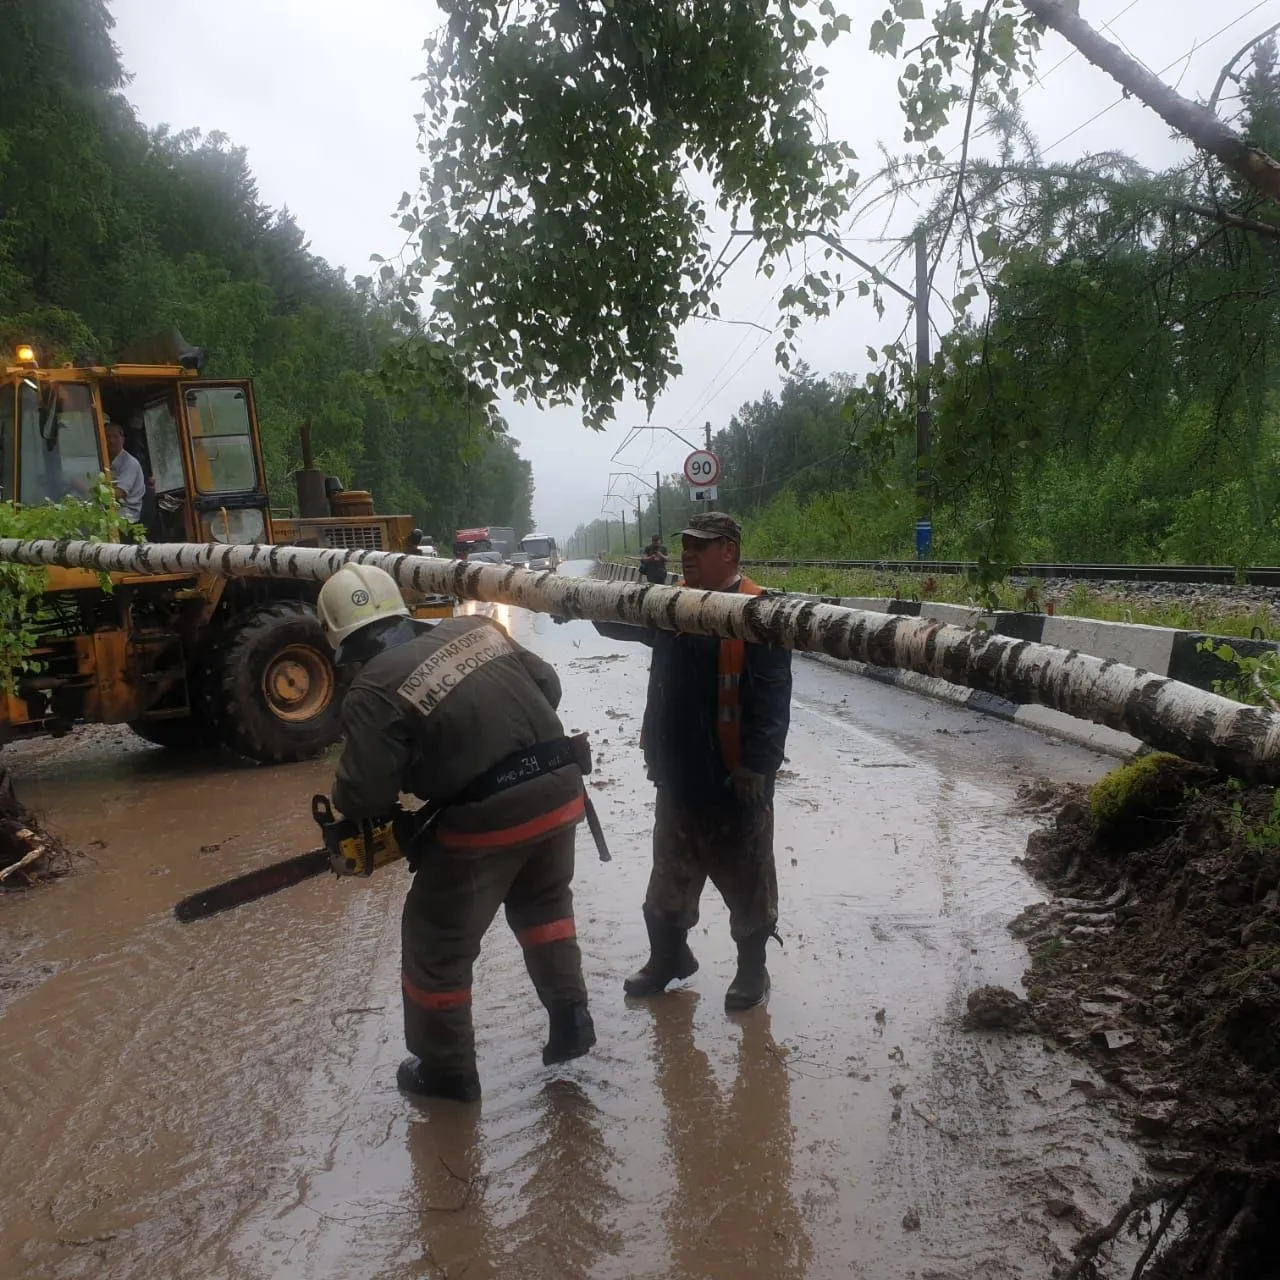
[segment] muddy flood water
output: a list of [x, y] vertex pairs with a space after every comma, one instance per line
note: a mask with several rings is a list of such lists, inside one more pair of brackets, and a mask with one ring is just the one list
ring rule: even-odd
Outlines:
[[507, 619], [518, 637], [559, 667], [566, 727], [591, 730], [599, 764], [590, 784], [616, 859], [599, 865], [585, 829], [579, 834], [577, 921], [600, 1043], [589, 1057], [556, 1069], [540, 1065], [546, 1021], [501, 917], [487, 938], [474, 985], [483, 1103], [412, 1103], [393, 1084], [401, 1055], [398, 918], [409, 875], [401, 865], [359, 883], [322, 878], [197, 925], [176, 924], [171, 903], [202, 886], [316, 845], [308, 802], [332, 777], [329, 763], [258, 770], [220, 757], [179, 760], [113, 729], [5, 750], [21, 795], [85, 856], [71, 878], [0, 902], [0, 1275], [27, 1278], [269, 1278], [783, 1277], [963, 1280], [1047, 1275], [1077, 1234], [1048, 1207], [1063, 1199], [1104, 1221], [1140, 1166], [1119, 1125], [1070, 1082], [1086, 1072], [1031, 1037], [961, 1030], [966, 993], [984, 982], [1017, 986], [1027, 955], [1003, 926], [1039, 893], [1017, 865], [1031, 824], [1013, 802], [1020, 781], [1094, 778], [1111, 762], [1028, 732], [797, 659], [789, 758], [776, 795], [783, 948], [769, 948], [773, 990], [767, 1007], [729, 1019], [721, 1001], [734, 967], [725, 909], [709, 887], [693, 944], [703, 968], [686, 986], [652, 1002], [625, 1001], [620, 982], [646, 953], [640, 906], [647, 875], [650, 795], [637, 748], [648, 651], [600, 638], [589, 625], [521, 614]]

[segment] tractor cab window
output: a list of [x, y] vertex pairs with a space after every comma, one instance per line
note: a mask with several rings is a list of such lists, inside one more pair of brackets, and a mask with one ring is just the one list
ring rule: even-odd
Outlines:
[[185, 409], [190, 431], [197, 487], [204, 493], [239, 493], [253, 491], [259, 487], [247, 392], [240, 386], [214, 386], [209, 387], [189, 387], [185, 392]]
[[104, 471], [91, 388], [84, 384], [61, 382], [38, 387], [27, 379], [20, 386], [20, 474], [19, 497], [24, 505], [38, 505], [48, 501], [85, 497], [94, 481]]
[[147, 450], [155, 491], [160, 494], [186, 490], [178, 428], [168, 399], [163, 399], [146, 404], [143, 411], [143, 421]]

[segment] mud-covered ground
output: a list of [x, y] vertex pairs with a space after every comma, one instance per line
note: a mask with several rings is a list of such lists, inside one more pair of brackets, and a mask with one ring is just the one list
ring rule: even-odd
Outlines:
[[5, 752], [23, 798], [84, 854], [74, 875], [0, 903], [0, 1275], [29, 1278], [504, 1277], [864, 1277], [876, 1280], [978, 1280], [1046, 1276], [1088, 1226], [1104, 1222], [1145, 1167], [1127, 1124], [1072, 1082], [1100, 1078], [1039, 1037], [962, 1029], [967, 994], [980, 984], [1017, 985], [1028, 955], [1005, 924], [1042, 893], [1017, 864], [1035, 821], [1015, 799], [1024, 778], [1087, 782], [1111, 762], [1027, 732], [797, 659], [790, 755], [777, 792], [777, 841], [786, 949], [770, 948], [773, 993], [767, 1007], [730, 1020], [721, 1003], [734, 966], [725, 910], [710, 891], [693, 942], [703, 968], [687, 986], [653, 1002], [625, 1002], [620, 983], [645, 952], [640, 906], [647, 873], [650, 794], [636, 748], [648, 655], [575, 625], [520, 614], [512, 628], [562, 672], [566, 726], [592, 730], [600, 763], [591, 783], [616, 859], [600, 866], [585, 833], [579, 838], [578, 924], [601, 1044], [590, 1057], [556, 1070], [540, 1066], [545, 1019], [528, 985], [517, 946], [499, 921], [486, 941], [475, 984], [483, 1104], [413, 1104], [393, 1087], [401, 1054], [397, 922], [408, 875], [396, 868], [359, 883], [318, 880], [198, 925], [177, 925], [171, 903], [206, 884], [314, 845], [308, 801], [331, 777], [324, 762], [263, 771], [215, 757], [183, 762], [111, 730]]
[[1153, 1246], [1142, 1276], [1205, 1276], [1259, 1280], [1280, 1275], [1280, 801], [1271, 787], [1248, 788], [1172, 760], [1133, 789], [1120, 815], [1098, 822], [1082, 789], [1042, 793], [1054, 816], [1028, 843], [1028, 866], [1057, 892], [1054, 904], [1031, 906], [1013, 926], [1033, 950], [1028, 982], [1031, 1021], [1096, 1068], [1118, 1113], [1128, 1115], [1165, 1192], [1154, 1202], [1142, 1238]]

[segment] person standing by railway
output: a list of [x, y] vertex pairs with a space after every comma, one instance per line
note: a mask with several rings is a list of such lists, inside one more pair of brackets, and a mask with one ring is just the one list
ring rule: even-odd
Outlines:
[[[788, 650], [730, 640], [600, 622], [596, 629], [613, 638], [643, 641], [653, 648], [642, 737], [646, 768], [656, 786], [652, 868], [643, 908], [651, 951], [646, 963], [623, 983], [627, 996], [654, 996], [699, 968], [686, 939], [698, 919], [701, 894], [709, 877], [727, 903], [738, 954], [737, 972], [725, 996], [726, 1010], [740, 1011], [762, 1003], [770, 987], [765, 955], [768, 938], [777, 937], [778, 897], [773, 841], [773, 784], [784, 757], [791, 697], [791, 656]], [[740, 570], [741, 527], [728, 513], [695, 515], [681, 534], [684, 584], [692, 588], [748, 594], [762, 593]]]
[[640, 575], [652, 584], [665, 585], [668, 579], [667, 556], [667, 549], [662, 543], [660, 533], [654, 533], [649, 544], [644, 550], [640, 559]]

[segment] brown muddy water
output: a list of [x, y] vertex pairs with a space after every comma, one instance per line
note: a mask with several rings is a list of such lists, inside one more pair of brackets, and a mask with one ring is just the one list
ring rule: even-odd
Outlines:
[[984, 982], [1016, 986], [1027, 957], [1003, 924], [1039, 893], [1016, 865], [1031, 824], [1012, 803], [1025, 778], [1091, 779], [1109, 762], [1030, 733], [797, 659], [790, 756], [777, 791], [777, 844], [785, 949], [770, 948], [770, 1004], [731, 1020], [721, 1004], [733, 967], [726, 912], [710, 887], [693, 944], [703, 968], [685, 987], [651, 1002], [624, 1001], [620, 981], [645, 954], [640, 908], [647, 872], [650, 794], [636, 748], [648, 653], [598, 637], [591, 626], [518, 614], [514, 632], [560, 669], [566, 726], [592, 730], [599, 763], [591, 784], [616, 860], [600, 866], [585, 831], [579, 839], [578, 924], [601, 1044], [586, 1060], [547, 1070], [539, 1058], [545, 1027], [514, 941], [500, 921], [487, 937], [474, 988], [484, 1102], [475, 1108], [409, 1102], [393, 1086], [401, 1055], [397, 925], [408, 873], [393, 868], [364, 883], [321, 879], [197, 925], [178, 926], [169, 907], [196, 888], [316, 844], [308, 802], [331, 778], [326, 763], [257, 770], [219, 757], [180, 761], [111, 729], [5, 751], [23, 797], [86, 855], [74, 877], [0, 902], [0, 1275], [27, 1278], [300, 1278], [783, 1277], [963, 1280], [1047, 1275], [1076, 1233], [1048, 1204], [1069, 1199], [1090, 1219], [1105, 1220], [1141, 1166], [1118, 1124], [1070, 1083], [1084, 1072], [1034, 1038], [960, 1030], [966, 993]]

